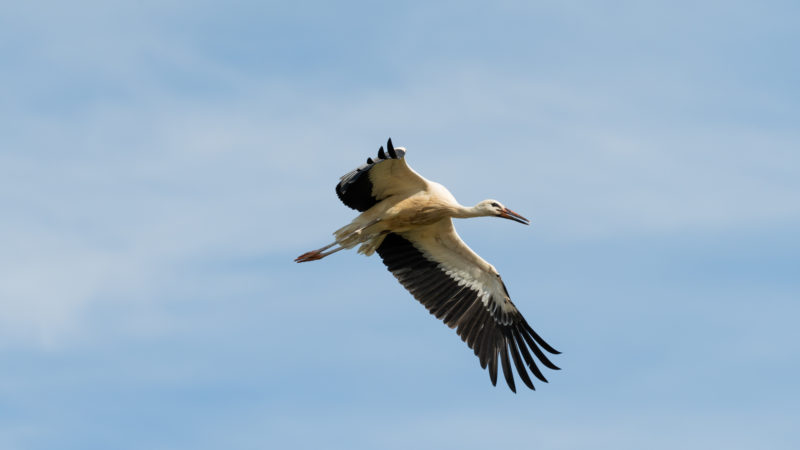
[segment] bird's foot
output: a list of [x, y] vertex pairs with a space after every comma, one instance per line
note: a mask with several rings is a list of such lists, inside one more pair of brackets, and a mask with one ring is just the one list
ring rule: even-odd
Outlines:
[[333, 243], [319, 249], [307, 252], [297, 257], [294, 261], [298, 263], [318, 260], [344, 249], [346, 247], [339, 246], [331, 250], [326, 250], [336, 244], [336, 242]]
[[321, 259], [327, 255], [322, 254], [321, 250], [313, 250], [315, 251], [310, 251], [298, 256], [295, 260], [297, 263], [313, 261]]

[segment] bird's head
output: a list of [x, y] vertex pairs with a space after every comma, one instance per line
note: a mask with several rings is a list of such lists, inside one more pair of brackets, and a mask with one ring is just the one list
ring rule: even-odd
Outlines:
[[509, 209], [496, 200], [488, 199], [481, 202], [476, 205], [476, 209], [480, 210], [485, 216], [495, 216], [509, 219], [529, 226], [530, 221], [524, 217]]

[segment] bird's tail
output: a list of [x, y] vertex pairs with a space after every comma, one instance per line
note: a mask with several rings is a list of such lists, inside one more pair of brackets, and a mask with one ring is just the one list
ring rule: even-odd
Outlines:
[[355, 221], [335, 231], [333, 234], [337, 243], [346, 248], [351, 248], [361, 242], [362, 227]]
[[378, 223], [381, 219], [367, 219], [362, 216], [357, 218], [347, 225], [339, 229], [333, 233], [338, 244], [343, 247], [348, 249], [353, 247], [360, 243], [366, 242], [372, 239], [375, 235], [375, 230], [368, 230], [368, 228]]
[[364, 254], [366, 256], [371, 256], [381, 244], [382, 244], [387, 233], [382, 233], [373, 237], [368, 241], [362, 244], [358, 251], [358, 253]]

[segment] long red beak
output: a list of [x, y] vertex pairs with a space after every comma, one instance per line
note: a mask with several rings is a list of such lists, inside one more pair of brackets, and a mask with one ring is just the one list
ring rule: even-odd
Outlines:
[[515, 221], [522, 224], [529, 225], [530, 221], [524, 217], [511, 210], [505, 207], [498, 216]]

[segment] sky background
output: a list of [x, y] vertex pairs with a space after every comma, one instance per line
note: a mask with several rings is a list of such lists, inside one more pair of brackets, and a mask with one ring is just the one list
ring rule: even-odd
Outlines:
[[[3, 2], [0, 11], [0, 445], [4, 449], [483, 449], [487, 448], [596, 449], [800, 449], [800, 330], [800, 35], [798, 2], [513, 2], [159, 2]], [[355, 216], [333, 193], [339, 177], [372, 156], [388, 137], [408, 149], [407, 162], [426, 177], [445, 184], [464, 205], [494, 197], [532, 220], [532, 227], [486, 218], [456, 222], [463, 239], [502, 273], [513, 299], [535, 329], [563, 354], [552, 359], [563, 368], [533, 392], [493, 386], [469, 348], [403, 290], [378, 259], [346, 251], [320, 262], [297, 265], [294, 256], [330, 242], [330, 234]]]

